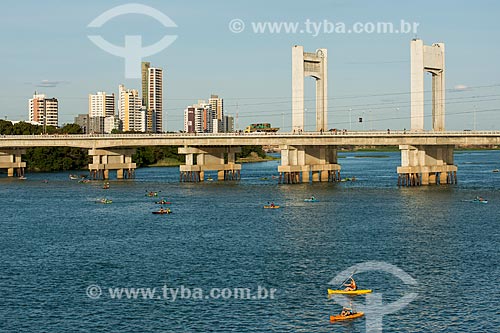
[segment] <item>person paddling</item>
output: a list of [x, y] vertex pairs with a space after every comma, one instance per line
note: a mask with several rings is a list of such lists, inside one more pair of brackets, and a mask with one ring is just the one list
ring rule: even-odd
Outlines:
[[345, 291], [353, 291], [357, 290], [357, 286], [355, 281], [351, 276], [350, 281], [350, 283], [347, 283], [343, 285], [346, 286]]
[[353, 314], [353, 312], [351, 308], [349, 308], [343, 307], [342, 312], [341, 310], [340, 316], [349, 316]]

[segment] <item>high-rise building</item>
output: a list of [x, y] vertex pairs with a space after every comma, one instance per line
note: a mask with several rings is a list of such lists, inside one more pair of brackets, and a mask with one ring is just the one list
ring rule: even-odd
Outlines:
[[191, 106], [188, 106], [184, 111], [184, 132], [189, 133], [193, 133], [196, 131], [195, 126], [195, 107]]
[[[224, 126], [224, 112], [223, 99], [221, 98], [217, 95], [212, 94], [209, 100], [209, 104], [210, 104], [214, 119], [217, 119], [217, 132], [221, 132], [223, 130]], [[216, 132], [215, 129], [214, 132]]]
[[142, 98], [142, 106], [146, 107], [147, 110], [149, 106], [148, 102], [149, 102], [148, 96], [150, 94], [148, 93], [149, 75], [150, 62], [141, 62], [141, 78]]
[[229, 133], [234, 132], [234, 119], [232, 116], [228, 115], [226, 116], [224, 116], [224, 132]]
[[103, 117], [114, 116], [115, 114], [115, 97], [114, 93], [110, 94], [106, 94], [105, 92], [98, 92], [95, 94], [89, 94], [89, 117], [95, 117], [99, 116]]
[[90, 118], [88, 114], [79, 114], [78, 116], [74, 118], [74, 123], [78, 125], [82, 128], [83, 133], [86, 134], [90, 133], [89, 130], [89, 118]]
[[89, 117], [89, 125], [88, 129], [89, 133], [105, 133], [104, 125], [105, 117], [100, 116], [96, 116], [94, 117]]
[[104, 92], [98, 92], [95, 94], [89, 94], [88, 98], [89, 120], [89, 128], [88, 126], [89, 133], [110, 133], [115, 127], [115, 94], [107, 94]]
[[184, 111], [184, 131], [188, 133], [211, 133], [213, 130], [213, 113], [209, 104], [204, 101], [199, 101], [199, 103], [192, 106], [188, 106]]
[[142, 104], [146, 109], [147, 118], [146, 129], [149, 132], [163, 132], [163, 102], [162, 98], [163, 92], [163, 70], [160, 68], [151, 67], [149, 62], [142, 62], [141, 66], [142, 80]]
[[122, 124], [123, 131], [142, 131], [141, 125], [144, 121], [143, 116], [141, 110], [142, 106], [142, 102], [139, 96], [139, 91], [132, 89], [126, 89], [123, 85], [119, 85], [119, 119], [121, 120]]
[[44, 126], [51, 126], [58, 127], [58, 100], [55, 98], [48, 98], [43, 94], [34, 93], [33, 98], [29, 99], [29, 121], [36, 122]]

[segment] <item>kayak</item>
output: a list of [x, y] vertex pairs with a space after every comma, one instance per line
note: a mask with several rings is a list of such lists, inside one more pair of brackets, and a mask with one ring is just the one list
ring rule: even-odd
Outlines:
[[107, 204], [111, 204], [112, 202], [112, 200], [106, 199], [101, 199], [103, 200], [99, 200], [98, 203]]
[[171, 203], [172, 202], [164, 201], [159, 201], [155, 202], [155, 204], [159, 204], [170, 205]]
[[363, 316], [365, 314], [362, 312], [358, 312], [353, 314], [345, 316], [339, 315], [331, 315], [330, 317], [330, 321], [333, 322], [337, 321], [348, 320], [358, 318]]
[[272, 205], [265, 205], [264, 208], [267, 209], [277, 209], [281, 207], [278, 205], [270, 206]]
[[366, 290], [360, 289], [352, 291], [338, 290], [336, 290], [328, 289], [328, 293], [329, 295], [336, 294], [352, 295], [356, 295], [367, 294], [372, 292], [372, 290]]
[[487, 204], [488, 202], [489, 201], [485, 199], [481, 200], [475, 199], [473, 200], [472, 201], [472, 202], [477, 203]]
[[318, 202], [319, 200], [311, 198], [307, 198], [309, 199], [304, 199], [304, 202]]
[[160, 211], [155, 211], [151, 213], [154, 214], [170, 214], [173, 212], [171, 211], [162, 211], [164, 212]]

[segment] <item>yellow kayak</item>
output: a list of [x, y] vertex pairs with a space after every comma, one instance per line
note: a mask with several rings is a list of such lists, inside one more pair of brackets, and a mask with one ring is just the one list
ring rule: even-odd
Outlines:
[[265, 205], [264, 208], [267, 209], [278, 209], [281, 207], [278, 205], [273, 205], [275, 206], [271, 205]]
[[330, 317], [330, 321], [332, 322], [346, 320], [358, 318], [363, 316], [365, 314], [362, 312], [358, 312], [353, 314], [345, 316], [339, 315], [331, 315]]
[[366, 290], [360, 289], [352, 291], [338, 290], [336, 290], [328, 289], [328, 293], [329, 295], [336, 294], [352, 295], [356, 295], [367, 294], [372, 292], [372, 290]]

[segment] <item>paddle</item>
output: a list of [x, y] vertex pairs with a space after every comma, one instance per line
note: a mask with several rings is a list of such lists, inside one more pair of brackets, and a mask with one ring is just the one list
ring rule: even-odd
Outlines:
[[345, 283], [355, 274], [357, 270], [354, 270], [352, 274], [346, 279], [343, 281], [339, 288], [339, 289], [343, 289]]

